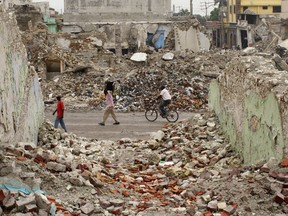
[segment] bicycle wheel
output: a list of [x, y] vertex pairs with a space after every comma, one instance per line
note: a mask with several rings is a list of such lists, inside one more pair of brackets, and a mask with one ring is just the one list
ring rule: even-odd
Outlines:
[[146, 110], [145, 115], [145, 117], [148, 121], [153, 122], [158, 118], [158, 112], [154, 109], [149, 109], [151, 110]]
[[178, 120], [179, 116], [178, 112], [175, 110], [171, 110], [167, 113], [166, 118], [167, 120], [172, 123], [176, 122]]

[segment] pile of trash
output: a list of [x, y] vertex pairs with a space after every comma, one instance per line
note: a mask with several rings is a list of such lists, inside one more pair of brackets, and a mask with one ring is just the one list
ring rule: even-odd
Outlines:
[[[269, 162], [262, 161], [254, 166], [243, 166], [240, 158], [233, 153], [230, 146], [221, 135], [221, 131], [213, 114], [197, 114], [193, 118], [172, 125], [168, 124], [161, 130], [151, 134], [151, 138], [147, 140], [136, 140], [125, 138], [116, 141], [89, 139], [83, 138], [54, 129], [51, 123], [46, 122], [40, 131], [38, 147], [31, 143], [20, 143], [3, 147], [2, 159], [0, 170], [1, 178], [1, 211], [9, 214], [24, 213], [28, 215], [39, 214], [62, 215], [96, 214], [103, 215], [208, 215], [268, 215], [287, 212], [285, 205], [278, 205], [286, 202], [285, 182], [285, 169], [279, 167], [273, 158]], [[287, 166], [284, 160], [281, 166]]]

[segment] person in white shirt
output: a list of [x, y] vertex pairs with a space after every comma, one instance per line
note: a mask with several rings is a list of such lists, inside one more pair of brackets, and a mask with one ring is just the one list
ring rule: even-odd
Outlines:
[[157, 99], [162, 98], [162, 101], [160, 105], [159, 104], [159, 108], [161, 112], [161, 116], [164, 117], [166, 116], [166, 112], [165, 107], [169, 105], [171, 102], [171, 96], [169, 92], [166, 88], [166, 87], [162, 85], [160, 88], [161, 91], [159, 96], [157, 97], [159, 98]]

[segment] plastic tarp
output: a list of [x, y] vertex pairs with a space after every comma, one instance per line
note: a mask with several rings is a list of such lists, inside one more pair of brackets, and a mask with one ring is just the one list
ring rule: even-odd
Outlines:
[[158, 49], [164, 48], [165, 42], [165, 36], [163, 31], [162, 34], [161, 32], [157, 40], [154, 44], [154, 46], [157, 50]]
[[29, 189], [31, 188], [27, 185], [21, 182], [19, 179], [6, 177], [1, 177], [0, 180], [0, 187], [1, 189], [5, 189], [11, 191], [16, 191], [21, 192], [25, 194], [36, 193], [41, 193], [45, 195], [46, 195], [45, 192], [44, 192], [38, 188]]

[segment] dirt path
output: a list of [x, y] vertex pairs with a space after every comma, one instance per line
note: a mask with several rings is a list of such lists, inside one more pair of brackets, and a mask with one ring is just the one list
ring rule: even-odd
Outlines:
[[[116, 113], [117, 117], [121, 124], [119, 125], [113, 125], [113, 119], [109, 117], [104, 127], [97, 124], [102, 121], [103, 111], [87, 112], [81, 112], [75, 113], [66, 111], [65, 116], [65, 122], [68, 132], [72, 132], [79, 136], [90, 138], [94, 138], [100, 140], [106, 139], [111, 140], [118, 140], [122, 138], [140, 139], [144, 139], [149, 138], [151, 132], [159, 131], [167, 121], [166, 119], [159, 118], [154, 122], [148, 122], [145, 118], [144, 113], [140, 112], [132, 113]], [[179, 121], [190, 118], [194, 114], [192, 113], [182, 112], [184, 113], [180, 113]], [[46, 118], [54, 123], [55, 116], [52, 115], [52, 111], [46, 111]]]

